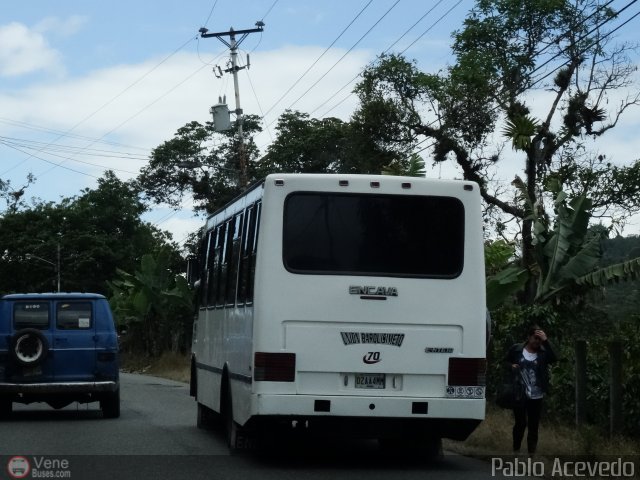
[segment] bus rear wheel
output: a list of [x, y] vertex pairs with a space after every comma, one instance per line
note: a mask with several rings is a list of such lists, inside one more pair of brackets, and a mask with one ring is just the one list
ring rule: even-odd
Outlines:
[[224, 406], [222, 414], [226, 431], [227, 442], [230, 452], [235, 453], [251, 448], [251, 440], [247, 433], [246, 429], [242, 428], [233, 418], [233, 409], [230, 389], [227, 387], [226, 392]]

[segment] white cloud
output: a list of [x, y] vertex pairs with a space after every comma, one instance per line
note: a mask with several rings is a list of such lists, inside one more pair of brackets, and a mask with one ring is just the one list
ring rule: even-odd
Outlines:
[[[229, 75], [217, 80], [211, 71], [212, 65], [205, 65], [196, 54], [182, 52], [176, 55], [141, 80], [144, 75], [160, 63], [161, 58], [155, 58], [139, 64], [115, 66], [95, 71], [81, 77], [60, 79], [27, 86], [21, 90], [8, 93], [0, 91], [0, 102], [3, 106], [3, 117], [65, 131], [79, 124], [71, 133], [96, 138], [112, 132], [104, 139], [150, 149], [171, 138], [177, 129], [193, 119], [202, 122], [210, 120], [209, 107], [217, 102], [218, 95], [226, 94], [229, 105], [233, 110], [233, 81]], [[252, 91], [246, 71], [239, 72], [242, 109], [246, 113], [260, 114], [257, 97], [263, 109], [269, 109], [323, 51], [321, 47], [289, 47], [252, 55], [250, 75], [256, 95]], [[33, 158], [11, 172], [11, 177], [18, 183], [29, 170], [41, 178], [29, 189], [31, 194], [47, 200], [77, 194], [80, 188], [93, 186], [95, 180], [58, 168], [49, 173], [50, 165]], [[322, 113], [348, 94], [349, 88], [333, 99], [336, 91], [355, 76], [371, 57], [372, 53], [365, 51], [353, 51], [292, 108], [309, 112], [328, 99], [332, 100], [314, 115]], [[300, 96], [345, 53], [343, 49], [329, 51], [310, 73], [269, 113], [268, 122], [277, 119], [280, 113]], [[138, 160], [98, 157], [80, 154], [72, 158], [136, 173], [144, 163]], [[175, 216], [159, 226], [173, 232], [176, 240], [181, 240], [187, 232], [199, 227], [203, 220], [198, 218], [190, 223]], [[33, 131], [10, 128], [0, 123], [0, 134], [49, 142], [58, 135], [38, 136]], [[0, 172], [9, 168], [28, 156], [0, 147]], [[67, 160], [64, 165], [98, 177], [104, 169]], [[351, 98], [330, 113], [346, 120], [355, 105], [355, 98]], [[90, 142], [61, 137], [56, 143], [66, 145], [88, 146]], [[63, 160], [46, 153], [50, 148], [35, 154], [55, 162]], [[271, 141], [265, 132], [255, 141], [263, 147]], [[115, 146], [112, 150], [143, 154], [144, 151]], [[121, 179], [134, 177], [135, 173], [116, 172]], [[110, 149], [105, 144], [95, 143], [89, 148]], [[224, 69], [227, 52], [218, 62]]]
[[34, 31], [41, 33], [50, 33], [54, 35], [65, 37], [72, 36], [82, 29], [82, 27], [88, 22], [88, 17], [79, 15], [73, 15], [65, 19], [61, 19], [57, 17], [48, 17], [39, 22], [34, 28]]
[[60, 61], [60, 56], [59, 52], [50, 47], [42, 34], [30, 29], [22, 23], [14, 22], [0, 27], [0, 76], [17, 76], [41, 70], [47, 70], [60, 71], [62, 67]]
[[[176, 55], [145, 77], [140, 79], [160, 62], [160, 57], [138, 64], [125, 64], [94, 71], [81, 77], [60, 79], [26, 87], [22, 90], [7, 94], [0, 91], [0, 102], [4, 117], [65, 131], [79, 124], [72, 133], [98, 138], [108, 133], [107, 140], [150, 149], [171, 138], [177, 129], [192, 120], [209, 121], [209, 109], [219, 95], [226, 94], [229, 105], [233, 110], [233, 81], [229, 75], [217, 80], [211, 71], [212, 65], [205, 65], [196, 54], [183, 52]], [[324, 50], [320, 47], [287, 46], [277, 50], [260, 52], [252, 55], [250, 76], [256, 95], [252, 91], [246, 71], [239, 72], [241, 103], [245, 113], [260, 113], [257, 98], [264, 112], [270, 108]], [[327, 104], [313, 114], [319, 116], [347, 96], [352, 85], [336, 95], [336, 91], [353, 78], [375, 53], [364, 50], [352, 51], [344, 60], [292, 107], [308, 113], [327, 100]], [[637, 131], [640, 120], [637, 109], [624, 118], [616, 129], [600, 143], [602, 150], [619, 160], [636, 158], [640, 144], [632, 132]], [[77, 194], [80, 188], [93, 186], [93, 179], [57, 169], [45, 175], [31, 188], [30, 194], [50, 199]], [[272, 122], [344, 54], [344, 49], [332, 49], [274, 109], [267, 117], [267, 123]], [[204, 220], [183, 218], [191, 208], [185, 204], [184, 212], [164, 220], [159, 226], [174, 233], [174, 239], [179, 240], [200, 226]], [[82, 154], [73, 158], [136, 173], [145, 162], [116, 158], [94, 157]], [[522, 168], [521, 158], [507, 152], [505, 161], [501, 162], [499, 176], [509, 183]], [[19, 183], [27, 170], [39, 175], [51, 166], [31, 158], [24, 166], [12, 172], [14, 180]], [[358, 102], [352, 95], [329, 114], [347, 120]], [[535, 115], [543, 115], [541, 107], [549, 102], [548, 93], [541, 92], [531, 99]], [[104, 169], [67, 161], [63, 164], [99, 177]], [[2, 134], [25, 138], [33, 133], [23, 130], [8, 131], [1, 123]], [[57, 143], [87, 146], [90, 142], [62, 138]], [[454, 169], [442, 168], [443, 179], [461, 175]], [[271, 140], [264, 132], [256, 141], [259, 146], [266, 146]], [[114, 150], [141, 154], [145, 151], [113, 146]], [[217, 60], [224, 70], [227, 56], [226, 52]], [[132, 178], [135, 173], [116, 172], [122, 178]], [[103, 144], [92, 144], [91, 148], [109, 149]], [[52, 135], [38, 140], [49, 141], [56, 137]], [[53, 161], [61, 159], [37, 153]], [[155, 222], [165, 215], [156, 212]], [[64, 181], [56, 182], [57, 175], [64, 176]], [[275, 123], [269, 128], [274, 136]], [[429, 175], [437, 176], [439, 170]], [[0, 41], [0, 53], [4, 43]]]

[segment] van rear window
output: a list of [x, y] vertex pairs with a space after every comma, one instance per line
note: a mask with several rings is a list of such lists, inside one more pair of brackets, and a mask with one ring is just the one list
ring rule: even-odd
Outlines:
[[14, 328], [17, 330], [27, 328], [47, 329], [49, 325], [49, 306], [48, 302], [16, 302], [14, 306]]
[[458, 198], [439, 196], [351, 194], [344, 193], [300, 192], [290, 194], [285, 201], [283, 243], [283, 262], [288, 271], [296, 273], [454, 278], [462, 272], [464, 260], [464, 237], [465, 217], [464, 206]]
[[88, 329], [92, 327], [92, 305], [88, 302], [62, 302], [57, 304], [57, 315], [56, 324], [58, 329]]

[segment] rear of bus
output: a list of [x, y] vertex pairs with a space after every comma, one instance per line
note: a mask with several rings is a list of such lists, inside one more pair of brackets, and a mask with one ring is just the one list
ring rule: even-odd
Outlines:
[[273, 175], [266, 178], [258, 250], [253, 331], [253, 380], [250, 406], [242, 423], [250, 418], [295, 423], [313, 429], [342, 429], [357, 435], [380, 438], [411, 435], [465, 439], [481, 421], [485, 415], [486, 321], [483, 246], [479, 187], [472, 182], [431, 180], [405, 177], [346, 175]]

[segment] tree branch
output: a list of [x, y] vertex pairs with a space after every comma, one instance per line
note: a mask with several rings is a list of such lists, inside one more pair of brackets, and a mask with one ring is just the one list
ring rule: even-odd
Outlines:
[[439, 143], [446, 146], [449, 151], [454, 153], [458, 165], [462, 168], [465, 179], [478, 183], [482, 197], [486, 202], [499, 208], [504, 212], [509, 214], [515, 217], [524, 218], [525, 213], [523, 209], [520, 209], [503, 201], [492, 195], [487, 191], [486, 184], [486, 180], [479, 174], [477, 165], [474, 164], [470, 157], [468, 152], [456, 141], [452, 139], [439, 129], [433, 128], [427, 125], [417, 125], [412, 127], [415, 132], [435, 139]]

